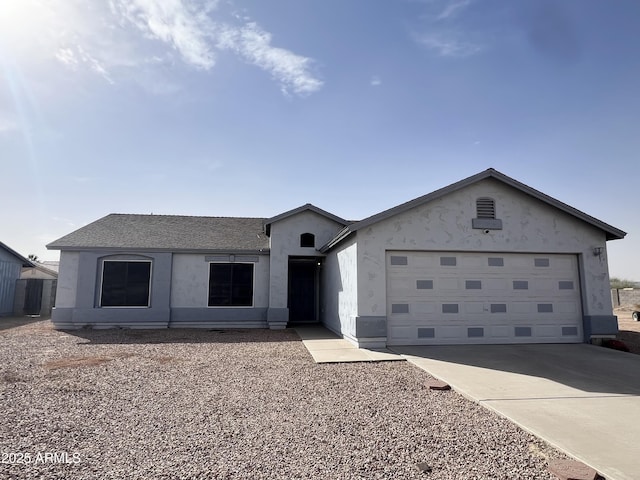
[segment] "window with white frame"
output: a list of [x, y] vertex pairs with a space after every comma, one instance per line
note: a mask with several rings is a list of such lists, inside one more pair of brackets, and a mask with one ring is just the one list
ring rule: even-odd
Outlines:
[[253, 295], [254, 265], [250, 263], [210, 263], [209, 282], [209, 292], [208, 305], [213, 307], [216, 306], [253, 306]]
[[100, 307], [149, 307], [150, 300], [151, 261], [137, 261], [106, 260], [103, 262]]

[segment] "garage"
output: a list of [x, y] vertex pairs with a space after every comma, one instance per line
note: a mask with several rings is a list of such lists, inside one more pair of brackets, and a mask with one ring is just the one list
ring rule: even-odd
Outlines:
[[577, 255], [567, 254], [419, 251], [387, 251], [386, 256], [387, 308], [387, 345], [542, 343], [578, 343], [583, 341], [581, 299]]

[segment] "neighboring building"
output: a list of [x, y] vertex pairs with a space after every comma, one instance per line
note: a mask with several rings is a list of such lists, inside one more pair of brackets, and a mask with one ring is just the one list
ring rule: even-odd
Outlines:
[[361, 346], [422, 344], [587, 342], [596, 337], [616, 335], [617, 319], [612, 313], [605, 242], [625, 237], [626, 233], [552, 198], [491, 168], [471, 177], [358, 222], [350, 222], [309, 204], [268, 219], [111, 214], [52, 243], [47, 248], [61, 250], [57, 303], [52, 318], [57, 328], [106, 327], [156, 328], [161, 327], [256, 327], [283, 328], [296, 322], [319, 322]]
[[0, 316], [11, 316], [14, 312], [14, 302], [16, 287], [16, 282], [19, 278], [23, 267], [33, 267], [34, 263], [24, 257], [0, 241]]
[[16, 283], [16, 288], [14, 308], [14, 313], [19, 316], [26, 315], [30, 315], [49, 316], [55, 303], [55, 296], [57, 285], [58, 272], [43, 262], [34, 262], [34, 266], [23, 268], [19, 279]]
[[57, 279], [58, 275], [57, 270], [53, 270], [48, 266], [43, 263], [37, 262], [33, 262], [33, 266], [27, 267], [23, 267], [20, 274], [20, 279], [24, 280], [33, 279], [42, 279], [53, 280]]

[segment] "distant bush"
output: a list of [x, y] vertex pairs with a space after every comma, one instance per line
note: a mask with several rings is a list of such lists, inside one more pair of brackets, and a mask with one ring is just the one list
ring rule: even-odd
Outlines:
[[611, 277], [610, 280], [610, 284], [612, 289], [632, 288], [636, 288], [638, 286], [638, 282], [626, 279], [622, 279], [617, 277]]

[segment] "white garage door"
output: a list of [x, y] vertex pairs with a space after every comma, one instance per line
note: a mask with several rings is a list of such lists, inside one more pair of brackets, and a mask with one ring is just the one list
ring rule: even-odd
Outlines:
[[582, 320], [577, 260], [576, 255], [446, 252], [386, 252], [388, 345], [401, 345], [485, 343], [575, 343], [582, 341]]

